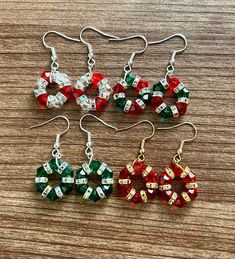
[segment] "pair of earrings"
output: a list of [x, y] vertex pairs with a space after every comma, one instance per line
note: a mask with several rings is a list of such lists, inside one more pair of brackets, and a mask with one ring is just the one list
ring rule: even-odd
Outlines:
[[[47, 32], [43, 37], [43, 45], [51, 50], [51, 70], [43, 72], [37, 81], [34, 89], [34, 93], [43, 107], [52, 108], [60, 108], [68, 100], [73, 98], [83, 111], [88, 111], [95, 110], [102, 111], [106, 106], [111, 94], [113, 94], [113, 98], [117, 107], [126, 113], [133, 114], [138, 114], [144, 110], [148, 104], [159, 114], [164, 118], [181, 116], [186, 112], [189, 99], [189, 93], [184, 84], [179, 81], [176, 77], [173, 77], [175, 58], [176, 54], [184, 51], [187, 46], [187, 40], [183, 34], [174, 34], [160, 41], [148, 42], [145, 36], [141, 35], [135, 35], [128, 37], [122, 38], [105, 33], [93, 27], [85, 27], [80, 33], [80, 39], [69, 37], [61, 33], [54, 31]], [[92, 71], [94, 67], [95, 62], [92, 45], [83, 39], [82, 34], [87, 29], [93, 30], [108, 38], [111, 41], [120, 41], [138, 38], [142, 39], [145, 45], [142, 50], [133, 52], [130, 58], [124, 68], [124, 77], [113, 87], [110, 86], [106, 78], [101, 73]], [[147, 81], [138, 76], [131, 74], [133, 62], [136, 55], [144, 53], [148, 46], [162, 43], [175, 37], [179, 37], [183, 39], [185, 46], [181, 49], [173, 51], [165, 76], [157, 83], [150, 88]], [[88, 72], [79, 78], [73, 87], [68, 76], [64, 73], [58, 71], [59, 65], [57, 61], [57, 57], [55, 48], [48, 45], [45, 41], [46, 35], [53, 33], [72, 41], [81, 42], [87, 46], [88, 52]], [[164, 101], [164, 96], [173, 93], [177, 100], [175, 105], [168, 106]], [[98, 95], [93, 99], [87, 96], [86, 91], [89, 86], [98, 89]], [[46, 88], [55, 83], [60, 89], [56, 95], [49, 95]], [[127, 89], [135, 89], [137, 98], [134, 100], [127, 99], [126, 95]]]
[[[144, 147], [146, 141], [154, 136], [155, 132], [155, 127], [149, 120], [142, 120], [128, 127], [122, 128], [118, 128], [105, 122], [99, 118], [92, 114], [86, 114], [80, 120], [80, 129], [87, 133], [87, 140], [85, 152], [89, 162], [84, 163], [76, 173], [75, 178], [73, 169], [65, 162], [61, 160], [62, 156], [60, 152], [60, 137], [69, 130], [70, 123], [67, 117], [59, 115], [41, 124], [30, 127], [33, 128], [38, 127], [46, 124], [58, 118], [62, 118], [66, 120], [68, 129], [56, 135], [56, 139], [52, 153], [52, 159], [38, 168], [35, 180], [37, 191], [41, 193], [43, 197], [46, 197], [51, 200], [56, 200], [71, 192], [75, 183], [79, 194], [85, 199], [89, 199], [95, 201], [106, 198], [112, 193], [113, 187], [113, 172], [108, 165], [98, 160], [95, 160], [92, 145], [91, 133], [82, 126], [82, 122], [85, 117], [90, 116], [96, 119], [104, 125], [118, 132], [130, 129], [142, 123], [147, 123], [151, 125], [152, 129], [151, 135], [142, 139], [138, 156], [132, 163], [128, 163], [120, 172], [118, 180], [119, 191], [121, 196], [134, 203], [142, 203], [154, 198], [158, 193], [161, 199], [170, 205], [181, 207], [194, 200], [197, 196], [197, 191], [198, 187], [195, 174], [187, 167], [180, 166], [184, 143], [193, 141], [197, 135], [197, 129], [192, 123], [186, 122], [167, 128], [156, 128], [159, 130], [165, 130], [175, 128], [187, 124], [194, 128], [194, 138], [182, 140], [180, 146], [172, 160], [171, 166], [165, 168], [163, 172], [157, 175], [153, 168], [145, 163], [145, 151]], [[97, 176], [101, 179], [101, 184], [95, 188], [90, 187], [88, 179], [91, 174]], [[62, 180], [58, 186], [53, 186], [48, 183], [50, 174], [58, 174]], [[176, 192], [172, 187], [172, 181], [179, 178], [183, 186], [182, 192]], [[132, 182], [141, 175], [145, 187], [142, 189], [136, 189]]]

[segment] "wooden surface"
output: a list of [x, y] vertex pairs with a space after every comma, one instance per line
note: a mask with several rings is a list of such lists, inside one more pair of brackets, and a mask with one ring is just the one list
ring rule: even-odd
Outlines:
[[[0, 258], [174, 258], [235, 258], [234, 189], [235, 176], [234, 167], [234, 92], [234, 58], [235, 8], [234, 1], [192, 1], [186, 0], [176, 1], [132, 0], [64, 1], [42, 0], [6, 1], [0, 0], [0, 107], [1, 111], [0, 144]], [[41, 36], [48, 30], [57, 30], [76, 37], [84, 26], [92, 26], [117, 35], [129, 35], [143, 33], [151, 40], [159, 39], [177, 32], [183, 32], [190, 42], [184, 54], [177, 56], [176, 67], [176, 74], [189, 88], [191, 95], [191, 101], [187, 115], [180, 119], [161, 121], [149, 108], [139, 117], [125, 116], [117, 111], [111, 100], [106, 110], [98, 115], [103, 119], [118, 126], [126, 126], [143, 118], [152, 120], [156, 126], [169, 126], [181, 121], [192, 121], [198, 128], [198, 137], [194, 143], [185, 145], [183, 163], [190, 166], [196, 173], [200, 184], [199, 197], [192, 205], [180, 210], [172, 210], [157, 199], [141, 206], [132, 206], [119, 197], [115, 182], [113, 195], [103, 202], [92, 203], [84, 200], [74, 192], [59, 202], [52, 202], [42, 199], [35, 190], [34, 181], [36, 169], [49, 159], [55, 133], [64, 127], [63, 122], [57, 121], [43, 128], [29, 130], [29, 126], [42, 122], [59, 114], [67, 115], [71, 120], [71, 130], [62, 140], [61, 150], [65, 160], [76, 169], [87, 159], [84, 154], [85, 136], [79, 130], [78, 121], [82, 114], [73, 103], [66, 104], [60, 111], [40, 110], [32, 92], [33, 87], [39, 74], [49, 67], [49, 50], [42, 47]], [[95, 157], [107, 163], [114, 170], [115, 180], [121, 168], [128, 162], [134, 159], [138, 151], [141, 136], [150, 132], [146, 124], [128, 132], [117, 134], [91, 119], [84, 125], [93, 131]], [[121, 76], [123, 67], [132, 51], [142, 46], [138, 40], [119, 43], [108, 43], [107, 39], [93, 33], [87, 32], [85, 37], [94, 43], [96, 70], [105, 73], [113, 86]], [[146, 162], [159, 171], [169, 164], [183, 136], [191, 136], [191, 128], [183, 127], [180, 129], [167, 132], [158, 132], [151, 141], [146, 144]], [[148, 80], [150, 84], [162, 78], [173, 48], [181, 47], [181, 41], [176, 39], [159, 46], [152, 46], [140, 57], [135, 60], [133, 72]], [[51, 35], [49, 40], [57, 49], [61, 71], [68, 73], [73, 81], [86, 72], [86, 49], [84, 45], [66, 41]]]

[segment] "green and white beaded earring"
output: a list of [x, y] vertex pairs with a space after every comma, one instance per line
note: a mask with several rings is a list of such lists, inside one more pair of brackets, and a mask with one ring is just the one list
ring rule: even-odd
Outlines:
[[[34, 128], [42, 126], [49, 123], [54, 120], [58, 118], [64, 119], [67, 123], [67, 129], [60, 133], [56, 133], [56, 138], [51, 155], [52, 155], [52, 159], [41, 166], [37, 170], [35, 181], [37, 191], [41, 193], [44, 198], [48, 198], [50, 200], [55, 200], [63, 198], [64, 194], [68, 194], [72, 191], [74, 182], [73, 169], [69, 166], [67, 162], [62, 162], [62, 156], [60, 152], [60, 137], [69, 131], [70, 123], [67, 117], [59, 115], [47, 121], [37, 125], [29, 127]], [[55, 186], [49, 183], [49, 176], [53, 174], [58, 175], [61, 179], [60, 184]]]
[[[113, 185], [113, 172], [106, 163], [94, 159], [94, 155], [92, 147], [92, 143], [91, 132], [83, 128], [82, 123], [83, 119], [89, 116], [94, 118], [106, 126], [116, 130], [115, 127], [105, 122], [99, 118], [92, 114], [86, 114], [81, 117], [79, 126], [81, 130], [87, 133], [87, 141], [86, 146], [85, 153], [88, 159], [88, 162], [83, 163], [82, 167], [76, 171], [76, 184], [78, 193], [82, 195], [84, 199], [89, 199], [95, 202], [108, 196], [112, 193]], [[93, 188], [89, 185], [89, 176], [95, 176], [100, 178], [101, 183], [97, 187]]]

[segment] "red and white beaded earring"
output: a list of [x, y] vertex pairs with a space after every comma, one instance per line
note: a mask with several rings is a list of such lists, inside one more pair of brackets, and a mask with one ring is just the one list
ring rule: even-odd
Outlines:
[[[158, 180], [160, 196], [163, 201], [169, 205], [178, 207], [182, 207], [191, 202], [197, 197], [198, 189], [198, 185], [196, 181], [196, 176], [187, 166], [183, 167], [180, 164], [183, 151], [183, 147], [185, 142], [191, 142], [196, 138], [197, 134], [197, 129], [193, 123], [187, 122], [183, 122], [185, 123], [178, 124], [174, 126], [165, 128], [157, 128], [157, 130], [167, 130], [185, 125], [189, 125], [193, 128], [194, 132], [193, 138], [189, 139], [182, 140], [179, 148], [173, 158], [170, 166], [165, 168], [163, 172], [159, 176]], [[183, 186], [182, 192], [177, 192], [172, 188], [172, 182], [176, 180], [180, 180]]]
[[[147, 43], [150, 45], [159, 44], [175, 37], [180, 37], [184, 42], [184, 47], [181, 49], [173, 51], [166, 73], [164, 78], [163, 78], [158, 82], [153, 85], [153, 88], [151, 102], [151, 106], [158, 114], [164, 118], [176, 117], [181, 116], [186, 113], [187, 108], [189, 100], [189, 92], [183, 83], [180, 82], [178, 78], [172, 76], [175, 70], [175, 58], [176, 54], [184, 51], [187, 47], [187, 41], [186, 37], [182, 34], [174, 34], [162, 40]], [[165, 102], [164, 97], [171, 94], [173, 94], [176, 99], [177, 99], [175, 105], [168, 106]]]
[[[71, 84], [70, 80], [67, 74], [58, 71], [59, 65], [57, 61], [57, 56], [55, 48], [48, 45], [45, 41], [46, 36], [51, 33], [56, 34], [66, 39], [79, 42], [81, 41], [78, 39], [69, 37], [59, 32], [55, 31], [49, 31], [45, 33], [42, 40], [45, 47], [51, 49], [51, 70], [47, 70], [43, 72], [37, 80], [36, 84], [34, 88], [34, 93], [40, 104], [40, 108], [44, 109], [49, 108], [61, 108], [66, 101], [72, 97]], [[59, 92], [55, 95], [51, 95], [47, 93], [47, 88], [55, 84], [59, 87]]]
[[[80, 38], [81, 42], [87, 46], [88, 52], [88, 73], [80, 77], [75, 84], [73, 89], [74, 97], [77, 103], [81, 108], [82, 110], [87, 111], [95, 110], [99, 111], [103, 110], [106, 106], [109, 99], [111, 92], [112, 94], [112, 89], [109, 84], [107, 80], [102, 73], [98, 72], [92, 72], [95, 62], [92, 46], [91, 44], [87, 42], [83, 39], [82, 35], [84, 31], [89, 29], [97, 32], [106, 37], [117, 39], [118, 37], [103, 32], [93, 27], [85, 27], [80, 33]], [[94, 99], [90, 98], [86, 95], [86, 91], [90, 86], [98, 90], [98, 95]]]
[[[136, 54], [144, 53], [147, 48], [148, 44], [147, 39], [142, 35], [135, 35], [130, 37], [115, 39], [109, 39], [115, 41], [120, 41], [138, 38], [142, 39], [144, 41], [145, 45], [143, 49], [139, 51], [133, 52], [127, 64], [124, 68], [124, 77], [115, 85], [113, 90], [114, 92], [113, 99], [115, 100], [116, 106], [126, 113], [131, 114], [138, 114], [144, 110], [146, 106], [150, 101], [151, 97], [151, 91], [148, 86], [148, 82], [140, 77], [136, 75], [131, 74], [132, 69], [132, 65]], [[126, 93], [127, 89], [135, 89], [137, 98], [133, 101], [126, 98]]]
[[[152, 167], [148, 165], [144, 162], [145, 160], [145, 154], [144, 156], [145, 151], [144, 149], [145, 141], [153, 137], [155, 133], [155, 127], [149, 120], [144, 120], [125, 128], [118, 129], [115, 131], [121, 131], [129, 129], [138, 125], [142, 123], [149, 123], [152, 128], [152, 132], [150, 136], [144, 138], [141, 142], [139, 154], [135, 160], [131, 163], [128, 163], [120, 172], [118, 180], [120, 195], [125, 198], [129, 201], [136, 204], [146, 202], [151, 199], [152, 199], [156, 196], [158, 188], [158, 178], [157, 174], [153, 171]], [[137, 180], [140, 176], [144, 184], [144, 188], [135, 188], [133, 184], [133, 180]]]

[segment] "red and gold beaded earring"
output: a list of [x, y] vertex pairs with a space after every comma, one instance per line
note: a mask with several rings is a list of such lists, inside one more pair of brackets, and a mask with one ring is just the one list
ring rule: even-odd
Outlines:
[[[167, 67], [167, 71], [164, 78], [163, 78], [158, 82], [153, 85], [153, 88], [151, 102], [151, 106], [158, 114], [164, 118], [176, 117], [181, 116], [186, 113], [187, 108], [189, 100], [189, 92], [183, 83], [181, 83], [179, 79], [173, 76], [175, 69], [175, 58], [176, 54], [184, 51], [187, 47], [187, 41], [186, 37], [182, 34], [174, 34], [162, 40], [147, 43], [149, 45], [160, 44], [172, 38], [176, 37], [180, 37], [184, 42], [184, 47], [181, 49], [173, 51], [169, 64]], [[177, 99], [175, 105], [170, 105], [172, 106], [167, 105], [164, 101], [164, 97], [169, 95], [173, 94], [176, 99]]]
[[[59, 65], [57, 61], [57, 56], [55, 48], [48, 45], [45, 41], [46, 36], [51, 33], [58, 35], [68, 40], [80, 42], [79, 39], [69, 37], [59, 32], [55, 31], [49, 31], [45, 33], [42, 40], [45, 47], [51, 49], [51, 71], [47, 70], [43, 72], [37, 80], [36, 84], [34, 88], [34, 93], [40, 104], [40, 109], [55, 108], [61, 108], [66, 101], [72, 97], [71, 87], [71, 83], [69, 78], [67, 74], [58, 71]], [[59, 92], [55, 95], [51, 95], [47, 93], [47, 88], [51, 86], [55, 84], [59, 87]]]
[[[102, 111], [106, 106], [110, 96], [112, 92], [112, 89], [109, 84], [107, 80], [102, 73], [98, 72], [92, 72], [95, 62], [92, 46], [91, 44], [87, 42], [83, 39], [82, 35], [84, 31], [89, 29], [95, 31], [104, 36], [110, 38], [117, 39], [118, 37], [103, 32], [93, 27], [85, 27], [80, 33], [80, 38], [81, 42], [87, 46], [88, 52], [88, 73], [80, 77], [75, 84], [73, 90], [76, 103], [80, 106], [83, 111], [89, 111], [93, 110]], [[98, 95], [94, 99], [90, 98], [86, 95], [86, 91], [88, 87], [92, 87], [98, 90]]]
[[[144, 162], [145, 160], [145, 148], [144, 150], [145, 141], [153, 137], [155, 133], [155, 127], [149, 120], [144, 120], [125, 128], [118, 129], [115, 131], [121, 131], [129, 129], [134, 127], [142, 123], [149, 123], [152, 128], [152, 132], [150, 136], [146, 137], [141, 141], [140, 150], [138, 155], [136, 159], [132, 163], [128, 163], [120, 172], [118, 180], [120, 195], [125, 198], [129, 201], [135, 204], [140, 203], [146, 202], [151, 199], [152, 199], [156, 196], [158, 188], [158, 178], [157, 174], [153, 171], [152, 167], [148, 165]], [[140, 176], [144, 184], [143, 188], [136, 189], [133, 184], [133, 180], [137, 180]]]
[[[142, 39], [144, 41], [145, 45], [143, 49], [139, 51], [133, 52], [127, 64], [124, 68], [124, 77], [115, 85], [113, 90], [114, 92], [113, 99], [115, 100], [116, 106], [126, 113], [131, 114], [138, 114], [144, 110], [146, 106], [150, 101], [151, 97], [151, 91], [148, 86], [148, 82], [140, 77], [136, 75], [131, 74], [132, 69], [132, 65], [136, 54], [144, 53], [147, 48], [148, 44], [147, 39], [142, 35], [135, 35], [130, 37], [115, 39], [109, 39], [112, 41], [120, 41], [138, 38]], [[126, 98], [126, 93], [127, 89], [135, 89], [137, 98], [133, 101]]]
[[[183, 151], [183, 147], [185, 142], [191, 142], [196, 138], [197, 134], [197, 129], [193, 123], [185, 122], [171, 127], [161, 128], [157, 128], [157, 130], [167, 130], [185, 125], [189, 125], [193, 128], [194, 132], [193, 138], [189, 139], [182, 140], [179, 148], [173, 158], [170, 166], [165, 168], [165, 169], [159, 176], [158, 180], [160, 196], [163, 201], [169, 205], [178, 207], [182, 207], [191, 202], [197, 197], [198, 189], [198, 185], [196, 181], [196, 176], [187, 166], [183, 167], [180, 164]], [[172, 187], [172, 181], [179, 179], [183, 186], [183, 190], [180, 192], [176, 192]]]

